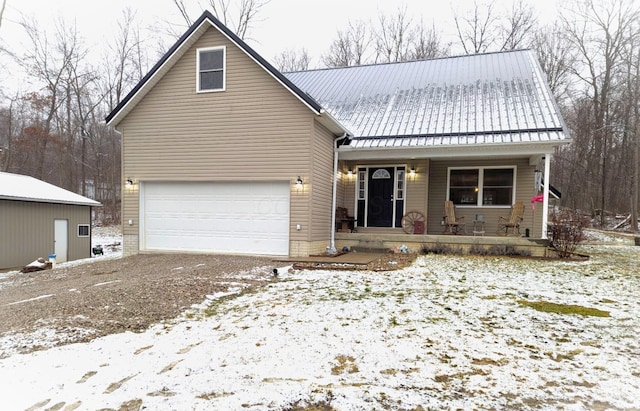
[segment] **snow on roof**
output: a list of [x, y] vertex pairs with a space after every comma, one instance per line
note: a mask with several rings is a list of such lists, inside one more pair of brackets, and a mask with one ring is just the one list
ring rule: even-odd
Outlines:
[[353, 148], [396, 147], [533, 142], [568, 142], [569, 138], [559, 111], [547, 84], [534, 52], [530, 50], [509, 51], [418, 61], [315, 70], [284, 74], [295, 84], [314, 98], [341, 123], [354, 133]]
[[0, 199], [5, 200], [12, 200], [36, 202], [94, 206], [102, 205], [96, 201], [56, 186], [30, 176], [0, 172]]

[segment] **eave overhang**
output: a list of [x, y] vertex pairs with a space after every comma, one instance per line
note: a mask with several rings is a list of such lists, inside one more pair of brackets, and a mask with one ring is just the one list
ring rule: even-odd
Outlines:
[[457, 145], [453, 144], [443, 145], [419, 146], [380, 147], [356, 148], [352, 145], [341, 146], [338, 150], [340, 160], [390, 160], [422, 159], [427, 158], [436, 160], [443, 159], [459, 160], [464, 159], [503, 158], [530, 157], [543, 156], [554, 151], [556, 147], [571, 142], [566, 140], [561, 142], [555, 141], [530, 143], [532, 142], [516, 143], [493, 143], [477, 145]]

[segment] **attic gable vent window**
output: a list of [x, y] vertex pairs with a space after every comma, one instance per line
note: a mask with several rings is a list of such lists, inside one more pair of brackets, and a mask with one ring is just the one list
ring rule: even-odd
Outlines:
[[197, 50], [197, 92], [225, 91], [226, 47], [216, 47], [214, 48], [203, 48]]

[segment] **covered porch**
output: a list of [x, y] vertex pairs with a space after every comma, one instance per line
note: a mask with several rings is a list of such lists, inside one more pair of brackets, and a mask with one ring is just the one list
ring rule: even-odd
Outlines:
[[[518, 150], [495, 150], [451, 150], [446, 153], [424, 148], [412, 150], [413, 158], [390, 159], [391, 152], [379, 152], [337, 151], [340, 156], [336, 169], [336, 207], [348, 215], [346, 222], [337, 215], [335, 223], [334, 243], [337, 250], [347, 247], [371, 249], [391, 249], [404, 245], [413, 251], [445, 244], [466, 253], [471, 248], [479, 249], [506, 246], [529, 250], [533, 256], [546, 256], [549, 192], [548, 178], [551, 150], [541, 152], [540, 148], [524, 145]], [[517, 229], [506, 234], [499, 223], [510, 217], [511, 209], [515, 203], [525, 204]], [[456, 217], [464, 223], [457, 232], [450, 231], [445, 216], [445, 202], [453, 202]], [[422, 221], [415, 231], [403, 229], [403, 217], [416, 212]]]
[[419, 253], [425, 248], [433, 250], [446, 248], [452, 252], [467, 254], [472, 253], [490, 253], [509, 248], [513, 252], [519, 255], [537, 257], [549, 257], [554, 255], [549, 249], [547, 240], [522, 237], [487, 235], [482, 236], [469, 233], [458, 235], [432, 234], [407, 234], [401, 229], [361, 228], [356, 232], [336, 232], [335, 239], [337, 250], [341, 250], [345, 247], [358, 252], [369, 251], [399, 251], [402, 246], [406, 246], [408, 252]]

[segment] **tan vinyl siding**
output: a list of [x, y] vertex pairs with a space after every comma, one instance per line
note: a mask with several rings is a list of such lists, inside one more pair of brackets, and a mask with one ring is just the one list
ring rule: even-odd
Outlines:
[[49, 254], [54, 253], [54, 219], [68, 220], [68, 261], [91, 257], [90, 237], [77, 237], [78, 224], [91, 224], [90, 207], [84, 206], [30, 202], [0, 200], [0, 236], [3, 240], [0, 249], [0, 268], [13, 268], [22, 267], [40, 257], [47, 259]]
[[[406, 179], [407, 183], [406, 196], [406, 203], [405, 212], [416, 210], [421, 212], [427, 216], [427, 193], [429, 178], [429, 159], [422, 159], [420, 160], [415, 160], [407, 164], [407, 170]], [[413, 177], [408, 174], [412, 166], [415, 167], [416, 172]]]
[[316, 121], [312, 165], [313, 163], [313, 173], [312, 177], [313, 185], [313, 198], [310, 205], [311, 209], [311, 241], [324, 240], [329, 241], [332, 213], [331, 209], [333, 190], [333, 161], [334, 153], [333, 149], [334, 135]]
[[[310, 240], [309, 196], [314, 188], [311, 173], [311, 153], [317, 146], [312, 141], [315, 114], [295, 96], [214, 28], [210, 28], [184, 55], [117, 127], [122, 132], [123, 178], [131, 178], [137, 181], [285, 181], [291, 184], [291, 240]], [[226, 92], [196, 93], [196, 48], [226, 46]], [[139, 201], [136, 185], [131, 193], [124, 192], [123, 218], [125, 235], [138, 235]], [[297, 190], [294, 183], [298, 175], [306, 181], [303, 190]], [[299, 222], [304, 228], [299, 232], [294, 229]], [[136, 221], [132, 226], [125, 223], [130, 219]]]
[[[524, 228], [531, 228], [531, 237], [540, 238], [541, 234], [541, 219], [536, 216], [536, 225], [533, 220], [534, 215], [530, 205], [530, 199], [534, 196], [533, 177], [535, 166], [531, 166], [526, 158], [521, 159], [481, 161], [476, 160], [462, 161], [432, 161], [430, 169], [429, 211], [427, 230], [429, 234], [437, 234], [442, 233], [443, 229], [440, 223], [442, 219], [447, 187], [447, 173], [449, 167], [475, 167], [498, 166], [516, 166], [516, 178], [515, 187], [516, 201], [523, 201], [525, 205], [525, 212], [521, 231], [524, 236]], [[475, 214], [482, 214], [484, 218], [486, 235], [496, 235], [499, 216], [509, 217], [510, 206], [492, 207], [462, 207], [456, 206], [456, 216], [464, 216], [470, 233]], [[536, 214], [540, 214], [541, 207], [539, 204], [536, 208]]]

